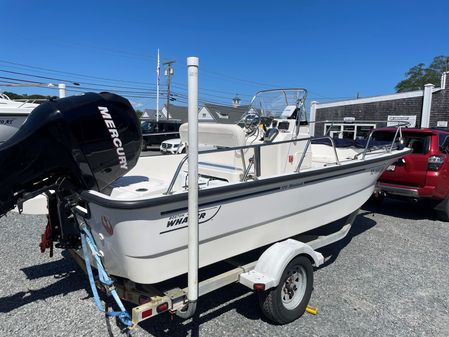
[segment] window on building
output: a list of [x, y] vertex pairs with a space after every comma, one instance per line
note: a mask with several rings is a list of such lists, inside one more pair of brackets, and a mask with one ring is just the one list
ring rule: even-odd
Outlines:
[[449, 134], [441, 132], [439, 135], [439, 145], [440, 151], [442, 151], [444, 153], [449, 153]]
[[354, 124], [343, 123], [339, 124], [325, 124], [325, 128], [324, 133], [334, 138], [345, 139], [363, 139], [368, 137], [370, 131], [375, 128], [375, 124]]
[[355, 139], [363, 139], [368, 138], [369, 134], [371, 131], [371, 130], [375, 128], [375, 125], [357, 125], [356, 128], [356, 134]]

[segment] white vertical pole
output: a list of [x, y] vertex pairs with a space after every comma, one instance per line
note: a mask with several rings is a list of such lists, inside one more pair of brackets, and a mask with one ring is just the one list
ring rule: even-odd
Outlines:
[[160, 81], [160, 61], [159, 48], [157, 51], [157, 90], [156, 109], [156, 120], [158, 123], [159, 119], [159, 99]]
[[196, 57], [187, 57], [188, 83], [188, 293], [187, 297], [190, 302], [196, 302], [198, 295], [198, 279], [199, 257], [199, 236], [198, 213], [198, 73], [199, 59]]
[[431, 112], [432, 96], [434, 85], [432, 84], [426, 84], [424, 87], [423, 100], [423, 104], [421, 118], [421, 128], [429, 128], [430, 126], [430, 116]]
[[440, 84], [441, 89], [445, 89], [446, 87], [446, 81], [447, 73], [449, 73], [449, 72], [443, 72], [441, 78], [441, 86]]
[[65, 84], [61, 83], [63, 84], [58, 84], [59, 94], [59, 98], [63, 98], [66, 97], [66, 84]]
[[315, 136], [315, 128], [316, 122], [315, 124], [316, 118], [316, 107], [317, 103], [316, 101], [312, 101], [311, 103], [310, 114], [309, 119], [311, 123], [310, 122], [309, 128], [310, 132], [310, 136]]

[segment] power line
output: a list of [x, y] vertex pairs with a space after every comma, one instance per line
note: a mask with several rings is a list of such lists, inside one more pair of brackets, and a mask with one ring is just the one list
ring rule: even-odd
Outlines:
[[[127, 94], [122, 96], [125, 96], [123, 97], [130, 98], [128, 97], [135, 98], [153, 99], [157, 98], [155, 96], [145, 95], [139, 95]], [[82, 93], [86, 93], [86, 91], [84, 90], [70, 88], [66, 91], [73, 92]]]
[[216, 72], [204, 70], [202, 70], [202, 72], [210, 75], [211, 74], [219, 78], [227, 79], [227, 80], [240, 82], [248, 84], [260, 86], [276, 87], [280, 87], [282, 86], [278, 85], [269, 84], [261, 82], [249, 80], [223, 74]]
[[[235, 90], [234, 92], [228, 91], [219, 90], [213, 89], [207, 88], [209, 89], [201, 89], [200, 87], [200, 90], [204, 90], [210, 92], [224, 93], [225, 94], [235, 95]], [[187, 86], [182, 84], [178, 82], [172, 81], [172, 86], [185, 90], [187, 89]], [[239, 95], [248, 97], [252, 97], [255, 95], [251, 94], [243, 93], [241, 95], [239, 92]]]
[[76, 73], [50, 69], [48, 68], [39, 67], [22, 64], [19, 63], [2, 60], [0, 60], [0, 63], [4, 63], [9, 64], [16, 65], [27, 68], [46, 71], [48, 72], [65, 74], [80, 77], [109, 81], [115, 82], [130, 83], [149, 85], [147, 84], [156, 85], [153, 83], [142, 82], [127, 80], [114, 79], [110, 78], [102, 77], [88, 75]]
[[[127, 86], [123, 85], [88, 82], [82, 81], [83, 89], [101, 91], [112, 91], [130, 95], [140, 96], [144, 97], [148, 94], [153, 94], [156, 90], [148, 88], [155, 84], [135, 81], [128, 81], [102, 77], [88, 75], [63, 71], [59, 71], [47, 68], [32, 66], [14, 62], [0, 60], [0, 63], [9, 64], [5, 67], [12, 68], [16, 68], [21, 67], [27, 69], [33, 69], [40, 72], [51, 72], [57, 74], [67, 74], [76, 77], [81, 77], [95, 79], [103, 81], [126, 83], [136, 83], [140, 85], [145, 85], [145, 87], [135, 86]], [[235, 94], [227, 91], [212, 89], [205, 89], [200, 89], [205, 102], [211, 102], [223, 104], [216, 101], [224, 101], [232, 98], [226, 96], [214, 94], [215, 93], [220, 93], [233, 95]], [[22, 72], [2, 69], [1, 72], [17, 75], [67, 83], [78, 83], [78, 80], [72, 80], [64, 78], [38, 75], [27, 72]], [[232, 80], [259, 85], [268, 85], [270, 84], [254, 81], [244, 80], [239, 78], [219, 73], [205, 70], [205, 73], [213, 74], [214, 76], [223, 77]], [[12, 81], [35, 83], [41, 83], [36, 81], [7, 77], [0, 77], [0, 78]], [[308, 91], [315, 96], [324, 99], [330, 100], [338, 98], [322, 95], [313, 91]], [[179, 83], [172, 81], [171, 85], [183, 91], [187, 91], [187, 87]], [[240, 96], [253, 97], [253, 95], [241, 93], [241, 90], [237, 90]], [[87, 85], [91, 87], [83, 87]]]
[[[155, 86], [155, 83], [126, 80], [95, 76], [77, 73], [51, 69], [47, 68], [28, 65], [20, 63], [3, 60], [0, 60], [0, 63], [8, 64], [10, 68], [17, 68], [17, 66], [27, 69], [32, 69], [47, 72], [70, 75], [81, 78], [97, 79], [102, 81], [126, 83], [132, 83], [147, 86]], [[244, 79], [238, 77], [232, 76], [218, 72], [210, 71], [202, 69], [202, 73], [207, 77], [223, 78], [229, 81], [239, 82], [249, 84], [260, 86], [277, 87], [281, 87], [278, 85]], [[141, 88], [126, 86], [102, 84], [87, 82], [82, 81], [86, 84], [93, 85], [101, 85], [104, 87], [132, 89], [152, 90], [143, 87]], [[310, 93], [320, 98], [327, 99], [339, 99], [336, 97], [331, 97], [309, 90]], [[177, 87], [183, 90], [187, 90], [187, 86], [178, 82], [172, 81], [172, 86]], [[213, 89], [203, 89], [204, 91], [211, 92], [215, 92], [233, 95], [235, 93]], [[242, 93], [242, 90], [237, 90], [240, 96], [253, 97], [253, 94]], [[69, 82], [74, 83], [79, 81], [77, 80], [62, 80], [62, 82]], [[57, 78], [47, 77], [47, 79], [58, 80]], [[32, 76], [38, 79], [37, 75], [28, 75], [26, 76]]]
[[[4, 79], [10, 81], [14, 81], [14, 83], [22, 83], [24, 84], [29, 83], [37, 85], [48, 88], [55, 88], [55, 86], [50, 84], [40, 83], [42, 82], [33, 81], [22, 79], [7, 77], [0, 76], [0, 79]], [[111, 90], [114, 92], [123, 95], [136, 95], [148, 97], [156, 97], [156, 94], [153, 92], [143, 91], [141, 92], [137, 91], [121, 90]], [[104, 91], [111, 91], [103, 88], [93, 87], [77, 86], [67, 85], [66, 88], [74, 89], [78, 89], [77, 92], [95, 91], [99, 92]]]
[[19, 79], [15, 78], [7, 77], [0, 76], [0, 79], [4, 79], [14, 81], [18, 82], [17, 81], [25, 83], [26, 83], [43, 84], [45, 84], [40, 82], [28, 80], [23, 79]]
[[[43, 86], [46, 84], [39, 82], [26, 80], [0, 76], [0, 79], [6, 79], [9, 81], [14, 81], [14, 84], [22, 84], [26, 85], [27, 83], [39, 85], [42, 85], [43, 88], [58, 90], [58, 88], [54, 86]], [[121, 92], [120, 94], [128, 98], [156, 99], [156, 94], [141, 94], [134, 92], [126, 92], [128, 93]], [[97, 88], [84, 87], [74, 86], [67, 86], [66, 89], [68, 92], [81, 93], [85, 93], [89, 91], [104, 91]], [[188, 104], [187, 96], [183, 94], [179, 93], [172, 93], [171, 98], [175, 98], [176, 102], [181, 103]], [[208, 103], [213, 104], [225, 106], [231, 106], [221, 102], [205, 99], [200, 97], [199, 100], [203, 105]], [[161, 96], [164, 97], [168, 97], [167, 93], [162, 93]]]
[[[1, 69], [0, 68], [0, 72], [8, 73], [18, 75], [36, 78], [38, 78], [55, 81], [62, 82], [71, 83], [75, 83], [79, 84], [77, 81], [65, 79], [51, 77], [43, 76], [36, 75], [27, 73], [12, 71]], [[85, 82], [83, 82], [83, 84], [99, 86], [104, 87], [120, 88], [151, 91], [155, 89], [152, 89], [140, 87], [134, 87], [115, 85], [111, 85], [99, 83]]]
[[[42, 76], [23, 72], [19, 72], [8, 70], [0, 70], [0, 71], [19, 75], [56, 81], [68, 83], [77, 83], [80, 81], [72, 79], [58, 78], [47, 76]], [[53, 70], [46, 68], [37, 67], [1, 60], [0, 59], [0, 63], [14, 64], [23, 67], [27, 67], [31, 69], [35, 69], [47, 71], [55, 73], [59, 73], [68, 74], [72, 75], [76, 77], [82, 76], [88, 78], [95, 78], [103, 80], [107, 79], [105, 78], [87, 75], [82, 75], [74, 73]], [[99, 83], [88, 82], [82, 81], [84, 84], [97, 86], [101, 87], [116, 88], [130, 89], [137, 90], [143, 90], [154, 91], [154, 89], [147, 88], [141, 87], [135, 87], [118, 85], [114, 85]], [[201, 89], [205, 92], [210, 92], [227, 93], [231, 95], [235, 95], [234, 93], [230, 92], [212, 89]], [[186, 86], [176, 82], [172, 81], [171, 85], [179, 89], [183, 90], [187, 90]], [[131, 83], [137, 83], [141, 84], [152, 85], [152, 83], [137, 82], [133, 81], [129, 81]], [[252, 97], [253, 95], [242, 93], [241, 96]], [[118, 81], [128, 83], [127, 81], [108, 79], [107, 80], [112, 81]], [[205, 94], [213, 97], [220, 97], [220, 96], [212, 94]], [[221, 98], [229, 98], [221, 96]], [[10, 68], [12, 66], [6, 66]], [[16, 66], [11, 68], [17, 68]]]

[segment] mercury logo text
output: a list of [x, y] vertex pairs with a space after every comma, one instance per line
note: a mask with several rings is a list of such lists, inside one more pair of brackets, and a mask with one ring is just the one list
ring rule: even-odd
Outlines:
[[102, 116], [109, 131], [113, 143], [116, 148], [116, 151], [120, 165], [120, 167], [124, 169], [128, 169], [126, 157], [122, 142], [113, 120], [107, 108], [108, 107], [104, 107], [98, 106], [98, 108]]

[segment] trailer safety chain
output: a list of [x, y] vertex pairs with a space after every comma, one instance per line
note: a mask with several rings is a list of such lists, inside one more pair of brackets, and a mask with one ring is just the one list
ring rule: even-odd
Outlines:
[[[85, 223], [80, 224], [80, 230], [82, 247], [86, 268], [92, 292], [98, 309], [102, 312], [111, 317], [118, 317], [121, 323], [129, 329], [134, 327], [131, 319], [116, 291], [115, 287], [113, 287], [113, 281], [106, 272], [100, 258], [101, 254], [98, 249], [90, 232]], [[121, 311], [107, 311], [101, 302], [99, 296], [92, 270], [88, 248], [89, 248], [95, 260], [98, 273], [99, 280], [109, 291]]]

